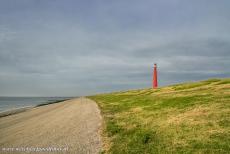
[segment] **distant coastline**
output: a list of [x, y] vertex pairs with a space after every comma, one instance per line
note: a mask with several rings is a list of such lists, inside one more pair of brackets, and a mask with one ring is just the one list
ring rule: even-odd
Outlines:
[[[12, 107], [14, 108], [1, 109], [0, 114], [0, 118], [23, 112], [24, 112], [33, 108], [39, 107], [52, 104], [58, 103], [68, 100], [75, 98], [77, 97], [23, 97], [27, 99], [31, 99], [36, 98], [34, 99], [41, 98], [47, 98], [46, 101], [41, 101], [38, 103], [32, 103], [28, 105], [24, 106]], [[8, 98], [12, 98], [16, 99], [20, 97], [8, 97]], [[4, 97], [5, 100], [7, 97]], [[4, 98], [2, 97], [0, 97], [0, 98]], [[50, 99], [51, 98], [53, 99]]]
[[57, 100], [56, 101], [48, 102], [39, 104], [34, 107], [38, 107], [48, 105], [62, 102], [68, 100], [73, 99], [71, 98], [67, 99]]
[[26, 106], [28, 107], [23, 107], [11, 109], [4, 111], [0, 112], [0, 118], [8, 116], [19, 113], [24, 112], [30, 109], [36, 107], [34, 106]]

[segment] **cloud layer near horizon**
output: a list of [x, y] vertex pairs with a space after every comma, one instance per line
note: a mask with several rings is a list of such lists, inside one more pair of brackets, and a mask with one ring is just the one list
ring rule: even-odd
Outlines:
[[2, 0], [0, 6], [0, 95], [17, 96], [72, 96], [85, 95], [103, 92], [136, 88], [150, 87], [153, 62], [159, 65], [159, 81], [161, 86], [186, 81], [202, 80], [207, 78], [230, 77], [230, 8], [230, 1], [226, 0], [217, 1], [211, 0], [194, 1], [184, 0], [166, 0], [160, 1], [146, 0], [142, 1], [132, 0], [122, 1], [90, 0], [64, 1], [59, 0], [51, 1], [43, 0], [39, 1], [31, 0]]

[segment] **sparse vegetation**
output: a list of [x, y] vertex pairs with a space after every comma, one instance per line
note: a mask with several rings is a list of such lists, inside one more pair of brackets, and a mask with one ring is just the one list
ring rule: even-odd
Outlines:
[[188, 83], [164, 87], [157, 89], [146, 89], [136, 90], [91, 96], [89, 97], [96, 101], [99, 105], [105, 120], [105, 128], [104, 133], [110, 140], [108, 153], [127, 153], [131, 154], [158, 153], [229, 153], [230, 149], [230, 78], [226, 79], [212, 79], [200, 82]]

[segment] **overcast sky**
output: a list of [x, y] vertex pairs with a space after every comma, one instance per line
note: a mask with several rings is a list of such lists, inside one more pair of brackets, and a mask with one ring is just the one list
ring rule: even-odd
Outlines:
[[181, 82], [201, 80], [209, 78], [230, 77], [230, 0], [0, 0], [0, 96], [72, 96], [87, 95], [96, 93], [139, 88], [151, 87], [152, 69], [154, 63], [158, 63], [159, 79], [159, 85], [162, 86]]

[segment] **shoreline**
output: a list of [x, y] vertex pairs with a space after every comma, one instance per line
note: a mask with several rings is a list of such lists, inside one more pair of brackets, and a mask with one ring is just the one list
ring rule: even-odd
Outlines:
[[41, 103], [36, 105], [28, 106], [24, 106], [16, 108], [8, 109], [4, 111], [4, 110], [0, 112], [0, 118], [6, 117], [12, 115], [27, 111], [31, 109], [39, 107], [53, 104], [62, 102], [72, 99], [73, 99], [75, 98], [70, 98], [70, 99], [56, 100], [48, 102]]
[[[34, 153], [38, 152], [47, 153], [67, 153], [71, 154], [80, 153], [99, 153], [101, 150], [102, 144], [100, 135], [99, 130], [101, 126], [102, 118], [100, 114], [100, 111], [95, 101], [85, 98], [77, 98], [50, 105], [41, 106], [39, 107], [33, 108], [25, 112], [4, 118], [0, 118], [0, 153]], [[33, 151], [34, 146], [35, 147], [43, 150]], [[50, 147], [55, 149], [52, 151], [50, 151]], [[25, 150], [23, 149], [25, 146]]]
[[24, 106], [26, 107], [22, 107], [10, 109], [0, 112], [0, 118], [1, 118], [12, 115], [27, 111], [27, 110], [37, 107], [35, 106]]

